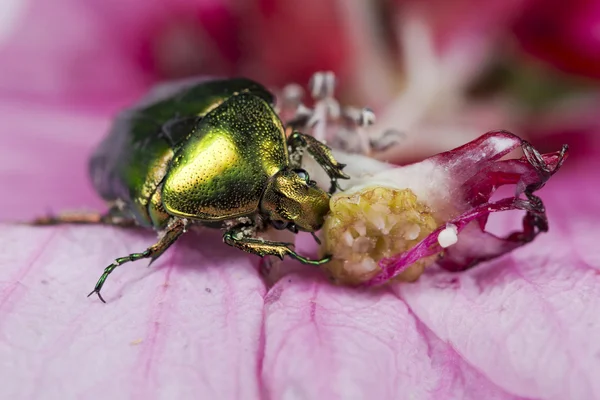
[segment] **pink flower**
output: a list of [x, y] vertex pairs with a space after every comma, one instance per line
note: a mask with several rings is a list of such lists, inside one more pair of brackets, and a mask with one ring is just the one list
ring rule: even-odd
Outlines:
[[524, 13], [514, 24], [514, 31], [521, 47], [529, 54], [558, 69], [572, 74], [576, 74], [596, 79], [600, 78], [600, 37], [598, 33], [598, 24], [600, 24], [600, 4], [593, 0], [579, 0], [571, 2], [553, 1], [542, 1], [536, 0], [526, 9]]
[[[218, 231], [187, 235], [148, 270], [142, 262], [125, 266], [113, 274], [105, 295], [109, 305], [85, 297], [101, 271], [115, 257], [143, 249], [154, 241], [154, 234], [107, 227], [33, 227], [0, 224], [0, 398], [188, 398], [433, 399], [591, 399], [600, 397], [599, 319], [600, 297], [600, 252], [597, 245], [598, 163], [593, 156], [576, 160], [572, 157], [546, 187], [538, 192], [546, 206], [550, 229], [531, 243], [463, 273], [453, 273], [432, 267], [414, 284], [394, 283], [382, 288], [356, 289], [331, 285], [321, 273], [288, 261], [274, 285], [266, 285], [256, 270], [257, 259], [223, 245]], [[3, 135], [0, 150], [0, 218], [7, 221], [22, 220], [56, 210], [103, 207], [89, 185], [86, 164], [90, 152], [106, 132], [113, 111], [158, 78], [155, 70], [138, 61], [131, 47], [146, 31], [160, 31], [152, 18], [168, 22], [172, 10], [191, 15], [184, 1], [165, 8], [161, 2], [103, 2], [104, 20], [97, 20], [91, 4], [64, 0], [65, 4], [33, 2], [22, 12], [33, 19], [1, 47], [0, 108]], [[490, 218], [486, 228], [501, 235], [519, 224], [522, 215], [517, 218]], [[212, 4], [217, 15], [229, 15], [219, 2], [188, 3], [196, 10]]]
[[[218, 232], [186, 237], [150, 269], [135, 263], [114, 273], [106, 294], [109, 305], [85, 298], [103, 267], [116, 256], [138, 250], [152, 243], [154, 235], [104, 227], [74, 227], [32, 228], [1, 225], [0, 336], [2, 397], [158, 397], [281, 398], [292, 393], [303, 398], [396, 398], [404, 395], [422, 399], [457, 398], [529, 398], [550, 399], [599, 397], [600, 389], [595, 378], [600, 368], [596, 338], [599, 334], [600, 280], [594, 211], [599, 200], [593, 164], [574, 169], [564, 168], [541, 193], [548, 211], [550, 232], [508, 255], [458, 275], [433, 269], [414, 284], [398, 284], [370, 291], [331, 286], [321, 274], [302, 267], [278, 280], [272, 287], [266, 287], [255, 269], [256, 259], [225, 247]], [[84, 161], [67, 157], [76, 149], [46, 132], [16, 125], [20, 133], [55, 143], [65, 157], [54, 161], [48, 145], [26, 149], [46, 169], [35, 169], [31, 163], [20, 164], [22, 186], [11, 193], [30, 207], [28, 211], [9, 202], [12, 196], [3, 196], [3, 217], [35, 215], [34, 209], [43, 209], [47, 196], [64, 189], [68, 172], [59, 179], [57, 172], [84, 169]], [[2, 148], [2, 186], [11, 186], [11, 174], [6, 163], [18, 147]], [[78, 130], [77, 117], [63, 115], [64, 125], [50, 124], [47, 129]], [[506, 231], [511, 220], [497, 218], [492, 225], [499, 231]], [[47, 189], [49, 175], [58, 189]], [[43, 122], [53, 122], [45, 114]]]
[[[0, 73], [3, 77], [0, 87], [2, 94], [70, 104], [78, 107], [92, 105], [95, 111], [102, 105], [112, 111], [130, 101], [153, 82], [197, 74], [220, 75], [238, 74], [259, 80], [268, 85], [282, 85], [291, 81], [305, 82], [315, 69], [327, 69], [343, 74], [345, 59], [351, 52], [343, 34], [342, 22], [332, 3], [315, 0], [300, 5], [280, 0], [256, 2], [177, 0], [128, 1], [110, 0], [100, 2], [71, 0], [58, 0], [51, 4], [42, 0], [28, 0], [23, 6], [15, 7], [13, 28], [7, 31], [0, 52]], [[328, 36], [336, 42], [335, 46], [326, 45], [322, 38]], [[293, 34], [296, 46], [285, 46]]]
[[[331, 201], [332, 210], [323, 227], [326, 252], [333, 254], [334, 260], [323, 267], [333, 272], [335, 278], [372, 285], [382, 283], [396, 277], [411, 281], [417, 279], [427, 265], [435, 262], [445, 270], [462, 271], [473, 267], [482, 262], [498, 257], [534, 240], [538, 234], [549, 229], [543, 200], [535, 194], [561, 167], [567, 155], [567, 145], [559, 152], [542, 155], [527, 142], [508, 132], [490, 132], [467, 144], [416, 163], [398, 167], [355, 155], [339, 159], [348, 164], [347, 171], [351, 178], [344, 191], [334, 195]], [[485, 230], [489, 218], [492, 213], [521, 209], [526, 212], [520, 229], [502, 238]], [[515, 193], [493, 201], [492, 196], [505, 185], [515, 185]], [[501, 159], [517, 148], [525, 154], [519, 159]]]

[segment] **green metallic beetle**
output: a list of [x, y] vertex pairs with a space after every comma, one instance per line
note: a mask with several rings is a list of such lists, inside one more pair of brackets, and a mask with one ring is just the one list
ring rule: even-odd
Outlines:
[[[137, 105], [122, 112], [116, 119], [110, 133], [90, 159], [90, 172], [95, 189], [112, 206], [106, 214], [84, 213], [37, 219], [35, 224], [80, 223], [100, 223], [123, 226], [142, 226], [160, 231], [159, 241], [142, 252], [118, 258], [104, 270], [93, 291], [104, 302], [100, 292], [108, 276], [121, 264], [145, 258], [156, 260], [193, 224], [224, 229], [223, 241], [229, 245], [261, 257], [272, 255], [282, 258], [287, 255], [307, 264], [318, 265], [329, 261], [329, 256], [319, 260], [309, 260], [294, 252], [288, 243], [267, 241], [256, 236], [270, 226], [282, 230], [315, 232], [320, 229], [329, 210], [329, 198], [337, 186], [337, 179], [348, 179], [342, 171], [344, 165], [336, 162], [327, 146], [311, 137], [295, 131], [287, 138], [284, 127], [273, 107], [274, 97], [264, 87], [250, 80], [239, 79], [185, 81], [157, 88]], [[332, 183], [329, 193], [319, 188], [299, 166], [305, 150], [327, 171]]]

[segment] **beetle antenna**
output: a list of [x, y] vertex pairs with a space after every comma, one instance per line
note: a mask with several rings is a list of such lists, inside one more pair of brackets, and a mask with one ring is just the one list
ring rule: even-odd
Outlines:
[[311, 232], [311, 234], [315, 240], [320, 246], [321, 244], [321, 243], [320, 239], [316, 236], [315, 232]]

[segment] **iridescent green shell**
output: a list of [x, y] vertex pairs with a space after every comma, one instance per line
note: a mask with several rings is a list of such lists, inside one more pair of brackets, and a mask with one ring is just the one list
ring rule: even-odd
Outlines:
[[[143, 226], [159, 228], [164, 226], [171, 213], [183, 216], [195, 207], [202, 217], [208, 220], [225, 219], [224, 215], [241, 215], [257, 205], [258, 181], [246, 182], [247, 178], [262, 178], [279, 162], [287, 162], [287, 153], [280, 121], [270, 106], [273, 102], [273, 96], [262, 85], [246, 79], [186, 81], [157, 88], [137, 105], [118, 115], [109, 134], [96, 150], [90, 161], [90, 172], [95, 189], [106, 201], [118, 203]], [[208, 167], [213, 173], [213, 177], [207, 177], [199, 184], [185, 174], [189, 169], [188, 162], [203, 171]], [[269, 161], [261, 158], [260, 168], [255, 167], [250, 155], [277, 146], [280, 151]], [[161, 185], [168, 173], [165, 195], [169, 198], [169, 212], [163, 208]], [[223, 189], [223, 185], [232, 182], [236, 173], [241, 178], [235, 186], [240, 190]], [[257, 132], [246, 125], [250, 120], [257, 126], [264, 126], [264, 132]], [[230, 155], [237, 154], [239, 165], [231, 165]], [[244, 196], [233, 196], [247, 189], [252, 189]], [[191, 186], [183, 191], [181, 184], [186, 181]], [[223, 171], [225, 175], [215, 175], [214, 171]], [[223, 202], [227, 194], [234, 199]], [[192, 200], [190, 196], [201, 195], [197, 200]], [[243, 110], [244, 115], [237, 114]]]
[[163, 184], [162, 201], [167, 213], [180, 217], [211, 221], [219, 221], [251, 214], [258, 211], [260, 201], [269, 179], [289, 163], [285, 133], [281, 122], [270, 106], [263, 100], [251, 94], [242, 94], [232, 97], [204, 117], [198, 124], [192, 135], [187, 139], [172, 161]]

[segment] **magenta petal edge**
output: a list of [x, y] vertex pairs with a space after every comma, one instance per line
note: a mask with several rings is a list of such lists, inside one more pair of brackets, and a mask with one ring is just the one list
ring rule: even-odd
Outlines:
[[[539, 233], [548, 231], [548, 220], [542, 199], [534, 194], [560, 169], [568, 154], [568, 146], [564, 145], [560, 151], [541, 155], [530, 143], [507, 131], [490, 131], [477, 139], [455, 149], [433, 156], [425, 161], [432, 161], [449, 173], [457, 189], [451, 200], [459, 213], [446, 221], [419, 243], [408, 251], [380, 260], [378, 264], [382, 271], [363, 285], [370, 286], [383, 283], [395, 277], [421, 258], [439, 254], [437, 264], [443, 269], [451, 271], [462, 271], [470, 268], [481, 262], [493, 259], [534, 240]], [[484, 230], [490, 213], [523, 209], [526, 213], [522, 221], [522, 230], [512, 233], [502, 238]], [[445, 249], [438, 243], [438, 236], [450, 224], [455, 226], [458, 233], [458, 243]], [[515, 196], [493, 201], [489, 201], [492, 195], [500, 186], [516, 184]], [[517, 159], [500, 159], [520, 147], [524, 155]]]

